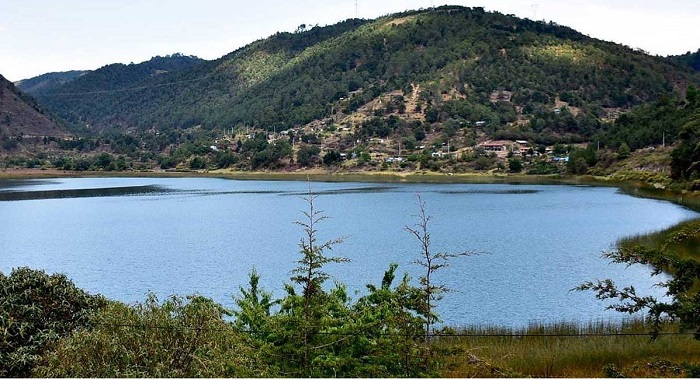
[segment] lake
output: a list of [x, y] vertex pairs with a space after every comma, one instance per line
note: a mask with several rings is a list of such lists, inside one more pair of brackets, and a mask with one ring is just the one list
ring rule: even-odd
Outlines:
[[418, 193], [426, 203], [434, 252], [480, 251], [486, 254], [456, 259], [435, 278], [452, 289], [437, 307], [444, 322], [451, 325], [492, 324], [523, 326], [531, 322], [618, 320], [623, 316], [609, 310], [591, 294], [569, 291], [583, 281], [610, 278], [623, 285], [635, 285], [640, 293], [660, 295], [661, 290], [652, 286], [663, 278], [650, 278], [648, 268], [609, 264], [600, 254], [613, 248], [618, 238], [655, 231], [698, 216], [695, 212], [667, 202], [637, 198], [619, 193], [616, 188], [554, 185], [315, 183], [284, 181], [249, 181], [208, 178], [72, 178], [68, 179], [0, 180], [0, 271], [8, 274], [15, 267], [23, 266], [67, 274], [80, 288], [126, 302], [142, 301], [150, 290], [162, 297], [172, 294], [203, 294], [229, 307], [253, 267], [259, 272], [264, 287], [280, 296], [297, 259], [303, 230], [293, 222], [302, 220], [308, 205], [302, 198], [310, 189], [318, 196], [314, 205], [330, 218], [319, 224], [320, 240], [347, 237], [332, 253], [352, 259], [350, 263], [327, 267], [335, 279], [347, 285], [354, 299], [364, 293], [366, 283], [380, 283], [383, 273], [392, 261], [399, 264], [398, 279], [406, 271], [416, 280], [421, 271], [412, 261], [419, 258], [420, 244], [403, 228], [416, 222]]

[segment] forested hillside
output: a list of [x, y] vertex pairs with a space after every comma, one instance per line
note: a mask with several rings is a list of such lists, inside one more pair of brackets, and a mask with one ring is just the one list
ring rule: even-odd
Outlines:
[[72, 123], [89, 124], [99, 129], [114, 127], [163, 130], [201, 125], [207, 128], [255, 127], [282, 130], [336, 115], [349, 115], [384, 95], [391, 94], [395, 100], [373, 106], [373, 113], [383, 120], [396, 111], [416, 114], [419, 120], [440, 125], [453, 120], [461, 123], [483, 121], [483, 132], [497, 137], [538, 139], [549, 142], [560, 140], [586, 140], [621, 111], [684, 90], [688, 83], [699, 83], [698, 75], [672, 64], [668, 60], [618, 45], [589, 38], [567, 27], [487, 12], [480, 8], [443, 7], [433, 10], [412, 11], [370, 21], [350, 20], [332, 26], [307, 28], [303, 25], [294, 33], [281, 33], [253, 43], [217, 60], [203, 63], [170, 75], [154, 75], [148, 71], [118, 75], [112, 65], [88, 74], [49, 91], [36, 93], [37, 99]]
[[49, 91], [58, 86], [65, 84], [89, 72], [84, 70], [71, 70], [73, 71], [48, 73], [30, 79], [22, 80], [14, 83], [17, 88], [26, 93], [32, 94]]
[[668, 57], [672, 60], [682, 65], [688, 66], [696, 71], [700, 71], [700, 49], [693, 53], [689, 52], [682, 55]]
[[257, 41], [213, 61], [177, 54], [130, 65], [112, 64], [66, 81], [31, 89], [41, 105], [61, 118], [82, 138], [58, 142], [66, 154], [40, 165], [85, 170], [213, 169], [270, 170], [324, 167], [364, 171], [378, 170], [458, 172], [485, 171], [535, 174], [631, 172], [653, 166], [658, 173], [671, 172], [669, 152], [655, 163], [621, 169], [620, 162], [639, 149], [662, 145], [673, 146], [684, 138], [683, 129], [693, 113], [700, 73], [692, 69], [697, 53], [673, 57], [650, 56], [643, 51], [591, 38], [565, 26], [457, 6], [405, 12], [371, 20], [350, 19], [331, 26], [299, 26], [294, 33], [282, 32]]

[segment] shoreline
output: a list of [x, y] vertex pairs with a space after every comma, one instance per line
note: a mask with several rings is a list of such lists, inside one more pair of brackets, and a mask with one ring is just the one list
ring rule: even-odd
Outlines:
[[386, 171], [332, 171], [321, 169], [317, 169], [293, 171], [235, 171], [231, 170], [169, 171], [69, 171], [54, 169], [1, 169], [0, 174], [0, 179], [32, 179], [55, 178], [108, 177], [210, 177], [243, 180], [281, 180], [302, 181], [310, 180], [332, 182], [397, 182], [420, 183], [472, 183], [541, 184], [591, 184], [602, 185], [606, 181], [600, 182], [593, 177], [549, 175], [497, 174], [471, 173], [448, 174], [425, 171], [408, 172]]
[[347, 171], [333, 171], [322, 169], [316, 169], [293, 171], [235, 171], [226, 169], [222, 170], [178, 171], [69, 171], [54, 169], [1, 169], [0, 180], [12, 180], [68, 178], [125, 177], [171, 178], [189, 178], [193, 177], [230, 179], [231, 180], [295, 181], [346, 182], [382, 183], [422, 183], [445, 184], [500, 184], [567, 185], [576, 185], [610, 187], [617, 187], [622, 192], [631, 196], [669, 201], [700, 213], [700, 192], [683, 191], [656, 187], [651, 183], [638, 180], [621, 180], [587, 175], [581, 176], [505, 174], [483, 173], [466, 173], [450, 174], [425, 171], [402, 172], [392, 171], [371, 171], [367, 172]]

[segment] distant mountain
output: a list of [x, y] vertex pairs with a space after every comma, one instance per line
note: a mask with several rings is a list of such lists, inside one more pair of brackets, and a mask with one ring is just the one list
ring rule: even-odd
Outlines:
[[72, 70], [74, 71], [48, 73], [29, 79], [21, 80], [14, 83], [17, 88], [26, 93], [32, 94], [49, 91], [56, 87], [67, 83], [91, 71], [86, 70]]
[[0, 75], [0, 139], [4, 141], [8, 138], [27, 137], [55, 137], [57, 138], [66, 136], [70, 134], [64, 130], [48, 115], [38, 106], [34, 99], [22, 93], [9, 81]]
[[669, 59], [682, 65], [690, 67], [696, 71], [700, 71], [700, 49], [693, 53], [689, 52], [685, 54], [681, 55], [674, 56], [670, 56]]
[[621, 112], [658, 98], [683, 92], [689, 83], [700, 84], [700, 75], [664, 59], [612, 43], [593, 39], [567, 27], [485, 11], [481, 8], [447, 6], [434, 9], [405, 12], [373, 20], [349, 20], [330, 26], [308, 28], [302, 25], [296, 33], [280, 33], [253, 43], [216, 60], [203, 62], [166, 75], [156, 75], [148, 62], [137, 65], [109, 65], [45, 92], [35, 93], [40, 102], [70, 122], [103, 129], [165, 130], [201, 126], [208, 129], [229, 129], [233, 127], [257, 127], [276, 131], [299, 126], [332, 122], [351, 129], [354, 139], [393, 135], [412, 138], [428, 131], [444, 130], [447, 139], [458, 133], [466, 145], [478, 137], [531, 139], [545, 143], [588, 140]]
[[[18, 87], [31, 94], [40, 96], [48, 94], [112, 90], [126, 88], [156, 79], [160, 80], [164, 77], [168, 77], [195, 67], [205, 61], [195, 56], [189, 56], [178, 53], [170, 55], [157, 56], [147, 61], [137, 64], [110, 64], [93, 71], [84, 71], [80, 74], [56, 73], [46, 74], [33, 78], [20, 81]], [[40, 83], [54, 78], [58, 80], [51, 80], [51, 84], [39, 88], [33, 83]], [[77, 73], [81, 71], [70, 71], [70, 73]]]

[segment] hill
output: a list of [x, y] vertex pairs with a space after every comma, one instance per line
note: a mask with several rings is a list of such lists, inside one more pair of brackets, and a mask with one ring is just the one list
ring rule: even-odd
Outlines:
[[8, 150], [16, 146], [18, 140], [29, 138], [51, 137], [56, 138], [64, 137], [70, 135], [61, 126], [36, 103], [34, 99], [22, 93], [9, 81], [0, 75], [0, 139], [2, 142], [0, 149]]
[[14, 83], [17, 88], [23, 92], [30, 94], [48, 91], [56, 87], [69, 82], [89, 72], [85, 70], [72, 70], [74, 71], [48, 73], [29, 79], [21, 80]]
[[190, 56], [177, 53], [171, 55], [157, 56], [147, 61], [137, 64], [110, 64], [93, 71], [78, 70], [65, 72], [48, 73], [32, 78], [19, 81], [15, 84], [22, 91], [30, 94], [40, 96], [50, 94], [72, 92], [90, 92], [121, 89], [147, 83], [155, 77], [169, 76], [192, 68], [205, 61], [195, 56]]
[[[452, 172], [495, 170], [544, 174], [563, 171], [559, 159], [594, 140], [601, 148], [622, 149], [622, 154], [651, 144], [674, 143], [688, 112], [683, 99], [688, 89], [700, 85], [700, 74], [687, 65], [609, 42], [594, 39], [562, 25], [518, 18], [477, 8], [449, 6], [405, 12], [371, 20], [350, 19], [331, 26], [301, 26], [293, 33], [280, 33], [254, 42], [216, 60], [206, 61], [178, 54], [131, 65], [109, 65], [59, 85], [35, 93], [41, 104], [67, 121], [77, 131], [83, 129], [86, 140], [62, 144], [81, 153], [114, 153], [124, 157], [122, 167], [199, 168], [273, 169], [342, 164], [349, 169], [372, 170], [390, 167], [399, 170], [425, 169]], [[589, 148], [577, 163], [567, 170], [580, 173], [597, 164], [596, 152]], [[663, 113], [664, 119], [675, 122], [661, 131], [654, 115], [656, 104], [673, 105], [680, 113]]]
[[687, 52], [686, 54], [674, 56], [670, 56], [669, 59], [681, 65], [690, 67], [696, 71], [700, 71], [700, 49], [693, 53]]
[[[611, 43], [589, 38], [567, 27], [486, 12], [479, 8], [442, 7], [435, 10], [406, 12], [370, 21], [352, 20], [326, 27], [301, 28], [295, 33], [281, 33], [256, 42], [214, 61], [206, 62], [173, 74], [157, 75], [133, 72], [150, 62], [126, 67], [110, 65], [46, 92], [35, 93], [40, 102], [71, 122], [89, 124], [100, 129], [112, 127], [161, 130], [201, 125], [206, 128], [257, 127], [281, 130], [324, 119], [336, 114], [339, 121], [361, 109], [371, 108], [384, 119], [397, 110], [414, 113], [412, 117], [432, 123], [486, 121], [482, 132], [499, 137], [537, 138], [552, 141], [573, 136], [574, 140], [584, 140], [603, 126], [600, 122], [614, 117], [621, 111], [684, 89], [689, 82], [700, 83], [697, 74], [670, 64], [667, 60]], [[349, 122], [353, 128], [361, 126], [362, 117]], [[395, 98], [394, 104], [387, 108], [387, 96]]]

